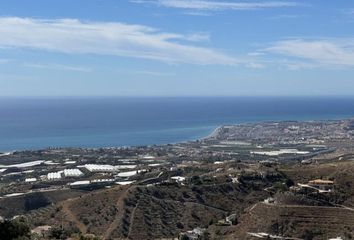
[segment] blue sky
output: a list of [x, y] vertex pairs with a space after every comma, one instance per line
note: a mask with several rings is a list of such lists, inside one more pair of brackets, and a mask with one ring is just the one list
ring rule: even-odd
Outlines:
[[0, 4], [0, 83], [2, 96], [191, 96], [316, 95], [354, 95], [354, 3], [350, 1], [330, 1], [316, 0], [310, 1], [210, 0], [52, 0], [2, 0]]

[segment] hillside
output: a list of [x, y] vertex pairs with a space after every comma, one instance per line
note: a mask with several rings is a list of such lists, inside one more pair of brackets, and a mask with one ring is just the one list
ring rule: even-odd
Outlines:
[[80, 197], [67, 200], [60, 204], [60, 210], [53, 216], [48, 216], [48, 222], [52, 224], [60, 223], [61, 219], [65, 219], [64, 225], [72, 231], [79, 231], [83, 233], [91, 233], [106, 238], [150, 239], [174, 237], [183, 231], [189, 230], [199, 226], [207, 227], [228, 215], [232, 213], [240, 213], [247, 207], [267, 197], [267, 193], [260, 190], [259, 186], [240, 185], [229, 183], [215, 185], [183, 186], [176, 184], [168, 184], [156, 186], [142, 186], [120, 187], [93, 192]]
[[289, 237], [303, 239], [327, 239], [341, 236], [345, 239], [350, 239], [353, 237], [354, 229], [354, 211], [342, 208], [318, 206], [286, 205], [270, 205], [259, 203], [250, 208], [240, 219], [240, 224], [225, 231], [224, 233], [223, 239], [258, 239], [249, 233], [267, 233], [278, 236]]

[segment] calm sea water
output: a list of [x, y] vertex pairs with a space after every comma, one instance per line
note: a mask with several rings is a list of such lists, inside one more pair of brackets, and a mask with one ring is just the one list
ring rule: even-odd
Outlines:
[[165, 144], [196, 139], [207, 135], [216, 127], [220, 125], [273, 120], [320, 120], [350, 118], [354, 116], [354, 97], [338, 98], [301, 98], [259, 97], [255, 98], [247, 97], [231, 97], [229, 98], [0, 98], [0, 151], [35, 149], [50, 147], [99, 147]]

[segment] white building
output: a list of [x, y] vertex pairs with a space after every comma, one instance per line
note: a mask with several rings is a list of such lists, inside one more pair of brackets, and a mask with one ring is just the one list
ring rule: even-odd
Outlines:
[[92, 172], [114, 172], [118, 170], [117, 168], [111, 165], [106, 165], [90, 164], [85, 164], [84, 167], [85, 168], [89, 171]]
[[37, 180], [36, 178], [27, 178], [26, 177], [25, 182], [29, 183], [34, 182], [38, 181]]
[[145, 169], [141, 169], [143, 170], [138, 170], [125, 172], [121, 172], [117, 174], [118, 177], [122, 177], [125, 178], [133, 176], [139, 173], [142, 173], [148, 171]]
[[57, 180], [62, 178], [62, 172], [51, 172], [47, 174], [47, 179], [50, 180]]
[[71, 186], [85, 186], [90, 184], [90, 181], [89, 180], [86, 180], [82, 181], [78, 181], [68, 184]]
[[136, 181], [120, 181], [118, 182], [114, 182], [118, 185], [129, 185], [135, 182]]
[[114, 179], [95, 179], [90, 182], [92, 183], [94, 184], [95, 183], [111, 183], [115, 181]]
[[83, 173], [78, 169], [65, 169], [64, 172], [64, 176], [67, 177], [79, 177], [83, 175]]
[[185, 177], [179, 176], [175, 176], [171, 177], [171, 179], [177, 182], [181, 182], [180, 183], [185, 181], [187, 179]]

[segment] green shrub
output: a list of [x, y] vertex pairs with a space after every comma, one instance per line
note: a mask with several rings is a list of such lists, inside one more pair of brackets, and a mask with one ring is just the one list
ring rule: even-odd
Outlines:
[[0, 239], [3, 240], [22, 239], [30, 239], [30, 229], [25, 219], [23, 218], [18, 218], [16, 219], [11, 221], [5, 220], [6, 221], [0, 223]]

